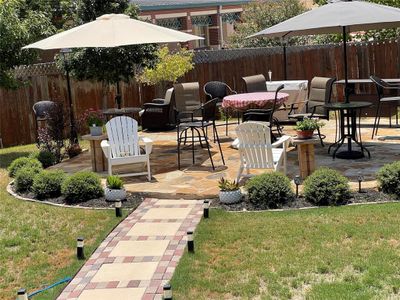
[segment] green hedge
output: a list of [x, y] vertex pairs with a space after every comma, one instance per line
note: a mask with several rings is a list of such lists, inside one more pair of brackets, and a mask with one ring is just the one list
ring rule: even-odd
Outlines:
[[249, 200], [255, 207], [260, 209], [275, 208], [280, 208], [285, 204], [290, 202], [294, 200], [295, 196], [292, 190], [291, 184], [289, 178], [280, 173], [274, 172], [272, 173], [265, 173], [261, 175], [256, 176], [250, 179], [246, 184], [246, 188], [248, 192]]
[[104, 195], [104, 191], [100, 181], [100, 177], [96, 174], [92, 172], [85, 171], [81, 171], [74, 174], [66, 178], [63, 183], [61, 189], [62, 193], [65, 197], [67, 202], [72, 203], [78, 203], [86, 201], [91, 199], [98, 198]]
[[36, 196], [39, 199], [58, 197], [61, 195], [61, 186], [66, 177], [66, 175], [63, 171], [59, 170], [53, 171], [42, 171], [35, 176], [33, 182], [32, 187], [32, 191]]
[[382, 192], [389, 194], [396, 195], [399, 199], [400, 197], [400, 161], [397, 161], [392, 163], [384, 165], [377, 173], [377, 177], [379, 188]]
[[38, 170], [40, 171], [43, 167], [39, 160], [35, 158], [23, 157], [21, 157], [16, 159], [12, 162], [8, 168], [9, 176], [11, 177], [15, 177], [17, 172], [22, 168], [24, 168], [24, 167], [33, 169], [37, 171]]
[[17, 192], [26, 192], [30, 191], [34, 180], [34, 178], [40, 171], [40, 169], [36, 168], [32, 168], [28, 166], [18, 169], [18, 170], [15, 175], [14, 184], [15, 188]]
[[348, 179], [335, 170], [323, 167], [317, 170], [312, 174], [306, 178], [304, 182], [304, 186], [303, 191], [305, 199], [313, 204], [320, 206], [327, 205], [338, 205], [347, 203], [347, 202], [350, 197], [350, 187], [348, 181]]

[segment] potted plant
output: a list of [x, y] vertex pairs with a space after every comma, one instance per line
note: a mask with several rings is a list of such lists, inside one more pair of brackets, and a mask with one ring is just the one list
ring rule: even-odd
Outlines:
[[227, 180], [222, 177], [219, 181], [218, 185], [220, 189], [219, 196], [221, 203], [230, 204], [240, 202], [242, 196], [241, 192], [239, 188], [239, 184], [235, 181], [231, 181]]
[[317, 119], [311, 118], [305, 118], [302, 120], [297, 122], [295, 127], [294, 128], [296, 131], [298, 140], [299, 139], [309, 139], [313, 137], [314, 131], [314, 130], [318, 129], [324, 125], [324, 124]]
[[112, 175], [113, 176], [108, 176], [106, 181], [105, 194], [106, 201], [114, 201], [126, 199], [126, 190], [124, 189], [123, 182], [120, 177]]
[[93, 136], [98, 136], [102, 135], [103, 129], [103, 127], [105, 120], [104, 116], [101, 110], [96, 110], [90, 109], [86, 111], [85, 112], [82, 117], [82, 123], [85, 123], [88, 127], [89, 125], [90, 133]]

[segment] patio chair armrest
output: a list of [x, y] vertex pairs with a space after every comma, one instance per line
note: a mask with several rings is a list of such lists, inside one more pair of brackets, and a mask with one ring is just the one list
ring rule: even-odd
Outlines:
[[156, 98], [152, 100], [152, 103], [163, 104], [165, 104], [165, 99], [161, 98]]
[[283, 145], [283, 149], [284, 148], [286, 152], [286, 150], [288, 147], [292, 139], [292, 137], [287, 135], [285, 135], [281, 137], [280, 136], [279, 140], [278, 140], [272, 144], [272, 148], [276, 148], [281, 145]]
[[146, 137], [141, 137], [140, 139], [145, 145], [145, 152], [146, 154], [150, 154], [152, 151], [152, 146], [153, 142], [150, 138]]
[[143, 104], [144, 108], [156, 107], [159, 108], [168, 107], [169, 105], [170, 104], [159, 103], [154, 102], [150, 103], [147, 103]]
[[108, 140], [102, 140], [101, 143], [101, 147], [106, 158], [109, 158], [111, 155], [111, 148]]

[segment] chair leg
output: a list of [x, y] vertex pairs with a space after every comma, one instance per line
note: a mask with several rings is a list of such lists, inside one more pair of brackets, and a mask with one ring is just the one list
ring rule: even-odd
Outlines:
[[[213, 170], [215, 170], [215, 167], [213, 161], [211, 152], [210, 147], [210, 146], [207, 138], [206, 140], [205, 140], [208, 152], [212, 166]], [[205, 135], [204, 128], [202, 127], [201, 129], [203, 133], [204, 137]], [[200, 136], [199, 137], [200, 139]]]
[[375, 134], [376, 134], [375, 131], [377, 131], [376, 128], [378, 117], [380, 114], [380, 110], [381, 104], [379, 100], [378, 104], [378, 108], [377, 109], [375, 118], [373, 128], [371, 139], [373, 139]]
[[151, 180], [151, 175], [150, 160], [148, 155], [147, 160], [147, 164], [148, 178], [149, 183]]
[[[195, 164], [195, 152], [194, 137], [194, 130], [195, 129], [191, 128], [192, 140], [192, 163]], [[200, 141], [200, 136], [199, 139]]]
[[392, 113], [391, 104], [389, 101], [389, 127], [392, 128], [392, 125], [391, 121]]
[[213, 126], [216, 136], [217, 141], [221, 156], [223, 163], [224, 166], [225, 164], [224, 157], [222, 151], [219, 138], [217, 130], [215, 123], [216, 122], [213, 122]]
[[236, 182], [238, 183], [240, 179], [244, 168], [242, 164], [241, 164], [239, 168]]
[[179, 129], [179, 125], [177, 125], [177, 147], [178, 163], [178, 170], [180, 170], [180, 138]]
[[317, 128], [317, 132], [320, 139], [321, 146], [324, 147], [325, 146], [321, 135], [320, 130], [321, 129]]
[[112, 176], [112, 167], [110, 159], [108, 162], [108, 175], [111, 176]]

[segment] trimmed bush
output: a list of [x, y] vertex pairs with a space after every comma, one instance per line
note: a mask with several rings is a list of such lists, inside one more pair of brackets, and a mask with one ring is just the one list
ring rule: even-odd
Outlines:
[[103, 188], [101, 184], [100, 177], [96, 174], [92, 172], [86, 171], [82, 171], [76, 173], [73, 175], [66, 178], [63, 183], [61, 188], [62, 193], [65, 197], [67, 202], [72, 203], [77, 203], [96, 198], [103, 196], [104, 192]]
[[378, 172], [377, 174], [377, 178], [380, 190], [385, 193], [395, 195], [400, 198], [400, 161], [397, 161], [392, 163], [384, 165]]
[[285, 204], [290, 202], [294, 200], [295, 196], [292, 190], [290, 180], [284, 175], [280, 173], [272, 172], [274, 173], [265, 173], [261, 175], [256, 176], [250, 179], [246, 184], [246, 188], [248, 192], [249, 200], [256, 207], [260, 209], [275, 208], [280, 208]]
[[42, 171], [35, 176], [33, 182], [31, 190], [35, 194], [38, 199], [42, 199], [55, 197], [59, 197], [61, 194], [61, 186], [66, 176], [64, 172], [60, 170], [56, 170], [54, 171]]
[[320, 168], [304, 180], [304, 186], [303, 190], [305, 199], [311, 203], [319, 206], [332, 205], [339, 205], [347, 203], [347, 202], [350, 197], [350, 188], [349, 184], [348, 179], [335, 170], [327, 168]]
[[9, 175], [11, 177], [15, 177], [18, 170], [24, 167], [29, 168], [35, 169], [36, 171], [39, 170], [39, 172], [42, 168], [42, 165], [38, 159], [34, 158], [25, 157], [21, 157], [16, 159], [10, 164], [10, 165], [8, 169]]
[[51, 152], [46, 150], [42, 150], [42, 151], [37, 152], [33, 155], [30, 157], [35, 158], [40, 161], [43, 167], [43, 168], [47, 168], [55, 164], [56, 160], [56, 156]]
[[15, 175], [14, 185], [17, 192], [26, 192], [30, 191], [33, 183], [34, 177], [42, 170], [38, 168], [32, 168], [28, 166], [26, 166], [19, 169], [18, 170]]

